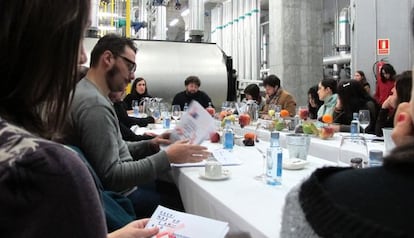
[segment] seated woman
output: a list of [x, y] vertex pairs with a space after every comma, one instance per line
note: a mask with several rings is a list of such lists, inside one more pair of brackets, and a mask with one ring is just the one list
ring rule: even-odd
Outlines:
[[395, 81], [395, 85], [392, 90], [392, 94], [387, 98], [381, 106], [378, 116], [375, 129], [375, 134], [378, 136], [383, 136], [382, 128], [389, 127], [393, 127], [393, 122], [395, 114], [395, 110], [400, 103], [409, 101], [411, 97], [412, 81], [412, 71], [406, 71], [396, 76]]
[[319, 100], [319, 97], [317, 92], [318, 90], [318, 85], [316, 85], [308, 89], [308, 100], [309, 118], [312, 119], [317, 119], [317, 113], [319, 109], [324, 103], [323, 101]]
[[258, 85], [256, 84], [250, 84], [244, 89], [245, 97], [248, 100], [255, 100], [258, 106], [258, 111], [262, 111], [262, 109], [265, 103], [265, 99], [260, 95], [260, 89]]
[[329, 79], [323, 79], [318, 85], [318, 90], [317, 92], [320, 100], [324, 102], [322, 106], [319, 109], [317, 113], [317, 120], [321, 120], [322, 116], [329, 114], [329, 115], [333, 115], [334, 109], [336, 105], [337, 101], [337, 81], [331, 78]]
[[130, 129], [132, 125], [137, 125], [141, 127], [145, 127], [148, 123], [154, 123], [154, 119], [152, 117], [140, 118], [130, 117], [127, 113], [126, 106], [124, 101], [122, 101], [122, 96], [124, 95], [124, 91], [119, 92], [112, 92], [108, 95], [112, 102], [113, 102], [114, 108], [118, 118], [121, 133], [123, 140], [128, 141], [139, 141], [148, 139], [152, 139], [155, 135], [149, 134], [137, 135]]
[[368, 133], [375, 134], [375, 126], [379, 107], [374, 98], [373, 98], [365, 91], [360, 83], [354, 80], [348, 80], [344, 81], [341, 81], [338, 86], [338, 98], [334, 114], [333, 113], [334, 123], [341, 124], [335, 127], [335, 131], [348, 132], [350, 131], [350, 125], [353, 118], [353, 113], [361, 110], [366, 109], [370, 111], [370, 122], [368, 126], [365, 131]]
[[148, 90], [146, 84], [147, 86], [145, 79], [141, 77], [139, 77], [135, 79], [131, 87], [131, 93], [127, 95], [123, 101], [125, 102], [126, 108], [128, 110], [132, 110], [132, 101], [134, 100], [138, 100], [136, 101], [141, 102], [142, 99], [147, 97], [152, 98], [152, 96], [148, 94]]
[[359, 70], [357, 71], [356, 71], [354, 75], [354, 79], [359, 82], [360, 82], [364, 89], [365, 90], [366, 90], [369, 95], [370, 93], [370, 85], [367, 80], [364, 72], [360, 70]]

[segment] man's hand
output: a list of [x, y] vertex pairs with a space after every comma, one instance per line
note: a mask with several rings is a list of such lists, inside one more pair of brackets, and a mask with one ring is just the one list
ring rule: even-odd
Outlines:
[[207, 151], [207, 148], [203, 146], [197, 145], [192, 145], [188, 143], [188, 140], [182, 140], [176, 142], [172, 144], [165, 150], [169, 159], [170, 163], [190, 163], [199, 162], [203, 160], [208, 158], [208, 157], [211, 153]]
[[151, 140], [151, 144], [152, 143], [158, 146], [161, 145], [167, 145], [171, 144], [171, 142], [169, 138], [170, 138], [171, 132], [165, 132], [162, 134], [157, 136]]

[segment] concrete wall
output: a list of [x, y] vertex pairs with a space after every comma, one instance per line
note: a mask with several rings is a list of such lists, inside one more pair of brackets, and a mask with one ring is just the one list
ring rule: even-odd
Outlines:
[[270, 33], [269, 48], [269, 63], [270, 73], [278, 75], [282, 82], [282, 87], [293, 94], [297, 101], [298, 105], [307, 105], [307, 92], [310, 87], [320, 81], [322, 77], [322, 24], [323, 0], [271, 0], [269, 3], [269, 18], [270, 24], [269, 29]]

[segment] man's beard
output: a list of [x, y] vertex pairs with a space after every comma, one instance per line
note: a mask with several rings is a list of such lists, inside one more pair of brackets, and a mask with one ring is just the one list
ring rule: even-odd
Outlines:
[[193, 97], [199, 92], [197, 91], [193, 93], [189, 91], [186, 91], [186, 93], [189, 97]]
[[117, 75], [122, 77], [122, 75], [120, 73], [120, 69], [115, 64], [107, 73], [106, 71], [105, 79], [109, 89], [112, 92], [117, 92], [125, 90], [123, 85], [121, 86], [116, 84], [115, 78]]

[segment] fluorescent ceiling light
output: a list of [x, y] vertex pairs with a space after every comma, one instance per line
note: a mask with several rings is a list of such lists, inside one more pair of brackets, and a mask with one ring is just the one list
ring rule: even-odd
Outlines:
[[169, 24], [170, 27], [175, 26], [177, 24], [179, 20], [176, 18], [172, 20]]
[[187, 7], [187, 9], [182, 12], [181, 13], [182, 18], [183, 17], [187, 16], [190, 12], [190, 11]]

